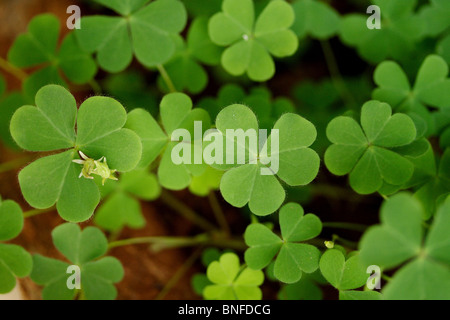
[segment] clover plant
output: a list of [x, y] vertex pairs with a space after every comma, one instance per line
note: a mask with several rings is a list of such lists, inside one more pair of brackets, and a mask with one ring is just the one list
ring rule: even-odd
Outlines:
[[[82, 0], [79, 28], [68, 30], [63, 22], [66, 12], [42, 12], [10, 29], [16, 31], [0, 60], [0, 211], [0, 294], [8, 293], [18, 286], [33, 288], [45, 300], [103, 300], [141, 298], [129, 283], [136, 281], [148, 297], [163, 299], [180, 283], [191, 281], [192, 292], [182, 285], [182, 296], [210, 300], [256, 300], [274, 298], [282, 300], [397, 300], [450, 299], [450, 0], [376, 0], [364, 1], [292, 0]], [[173, 250], [170, 256], [159, 256], [163, 250]], [[161, 267], [161, 261], [169, 261], [171, 268]], [[45, 239], [54, 240], [47, 249]], [[149, 284], [147, 277], [161, 282]], [[133, 245], [143, 245], [140, 252]]]

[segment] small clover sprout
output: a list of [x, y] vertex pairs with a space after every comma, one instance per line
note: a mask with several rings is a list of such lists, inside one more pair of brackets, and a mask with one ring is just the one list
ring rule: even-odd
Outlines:
[[100, 176], [102, 179], [102, 185], [104, 185], [107, 179], [114, 180], [119, 180], [114, 175], [118, 170], [111, 170], [108, 165], [105, 157], [103, 157], [98, 160], [94, 160], [86, 156], [83, 152], [79, 151], [80, 156], [84, 160], [71, 160], [75, 163], [83, 165], [82, 171], [80, 172], [79, 178], [83, 177], [87, 179], [93, 179], [92, 174]]

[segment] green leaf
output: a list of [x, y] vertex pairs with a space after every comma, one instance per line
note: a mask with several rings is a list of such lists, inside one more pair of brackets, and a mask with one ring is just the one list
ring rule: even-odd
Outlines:
[[221, 61], [222, 65], [230, 74], [237, 76], [247, 73], [250, 79], [261, 82], [270, 79], [275, 73], [275, 66], [271, 54], [276, 57], [286, 57], [294, 54], [298, 47], [298, 39], [289, 28], [294, 22], [294, 12], [291, 5], [283, 1], [271, 1], [261, 13], [255, 24], [255, 14], [252, 0], [239, 1], [235, 0], [225, 0], [222, 5], [222, 12], [215, 14], [209, 21], [209, 34], [211, 39], [215, 44], [228, 47], [223, 53]]
[[22, 230], [24, 223], [23, 213], [21, 207], [14, 201], [10, 200], [2, 201], [0, 198], [0, 241], [7, 241], [14, 238], [19, 235]]
[[374, 80], [379, 87], [373, 91], [373, 98], [389, 103], [398, 111], [420, 116], [427, 124], [426, 135], [435, 134], [436, 128], [428, 107], [444, 108], [448, 107], [450, 83], [448, 76], [448, 65], [442, 58], [436, 55], [430, 55], [424, 61], [418, 72], [414, 87], [411, 87], [405, 73], [397, 63], [393, 62], [384, 62], [379, 65], [375, 71]]
[[383, 296], [381, 293], [374, 291], [340, 291], [339, 294], [339, 300], [348, 300], [352, 301], [357, 300], [355, 301], [375, 300], [383, 300]]
[[225, 253], [220, 257], [219, 261], [214, 261], [208, 266], [207, 273], [207, 277], [213, 283], [204, 288], [203, 294], [206, 299], [211, 300], [262, 300], [262, 293], [259, 287], [264, 282], [264, 276], [263, 272], [245, 268], [241, 272], [241, 268], [238, 256], [233, 253]]
[[389, 105], [376, 101], [369, 101], [362, 107], [361, 116], [362, 129], [355, 120], [349, 117], [338, 117], [331, 121], [327, 129], [327, 137], [333, 144], [327, 150], [325, 154], [325, 163], [329, 171], [337, 175], [349, 175], [350, 184], [355, 191], [361, 194], [369, 194], [380, 190], [384, 183], [396, 186], [402, 186], [411, 178], [414, 172], [414, 165], [394, 148], [409, 145], [415, 141], [417, 133], [415, 125], [411, 118], [403, 114], [393, 114]]
[[126, 16], [138, 9], [148, 2], [150, 1], [148, 0], [124, 0], [126, 1], [118, 0], [93, 0], [107, 7], [112, 9], [118, 13], [122, 15]]
[[436, 214], [435, 219], [426, 237], [422, 229], [422, 217], [425, 216], [424, 210], [418, 201], [411, 194], [401, 193], [392, 197], [383, 204], [381, 215], [382, 225], [372, 227], [365, 233], [360, 243], [361, 253], [361, 259], [368, 264], [375, 264], [387, 269], [399, 268], [387, 286], [383, 289], [384, 297], [391, 300], [406, 299], [447, 299], [450, 286], [450, 257], [448, 253], [448, 222], [450, 214], [450, 198], [447, 198]]
[[39, 285], [44, 285], [45, 287], [42, 291], [42, 298], [45, 300], [73, 300], [77, 291], [68, 289], [66, 282], [69, 276], [66, 272], [70, 264], [57, 260], [45, 257], [37, 254], [33, 256], [33, 270], [30, 276], [35, 283]]
[[274, 267], [274, 274], [276, 278], [285, 283], [294, 283], [300, 280], [302, 276], [302, 272], [311, 273], [317, 270], [320, 253], [317, 248], [307, 244], [297, 243], [314, 238], [321, 233], [322, 227], [320, 220], [316, 216], [311, 214], [305, 215], [302, 207], [295, 203], [288, 203], [280, 209], [280, 224], [282, 239], [265, 226], [261, 224], [252, 224], [247, 228], [244, 236], [246, 244], [250, 247], [245, 253], [245, 259], [250, 268], [259, 270], [266, 267], [278, 253]]
[[75, 224], [67, 223], [59, 226], [52, 231], [52, 237], [56, 248], [70, 261], [78, 265], [82, 265], [88, 262], [98, 258], [106, 253], [107, 249], [107, 240], [103, 233], [99, 229], [92, 227], [88, 227], [81, 231], [80, 227]]
[[94, 77], [97, 72], [97, 67], [92, 57], [81, 49], [72, 33], [68, 34], [64, 39], [58, 51], [57, 47], [60, 31], [60, 23], [56, 16], [49, 14], [41, 14], [32, 19], [28, 27], [28, 32], [18, 36], [10, 49], [8, 53], [8, 60], [14, 65], [18, 67], [24, 68], [40, 66], [41, 68], [25, 80], [24, 84], [24, 88], [29, 97], [33, 97], [40, 88], [48, 84], [58, 84], [65, 85], [65, 81], [61, 77], [59, 70], [72, 82], [76, 84], [84, 84], [90, 81]]
[[315, 38], [322, 39], [327, 39], [336, 34], [339, 28], [340, 18], [339, 14], [331, 7], [327, 4], [316, 0], [298, 0], [292, 4], [295, 14], [295, 22], [292, 28], [299, 38], [309, 35]]
[[54, 85], [50, 85], [41, 89], [36, 96], [36, 107], [30, 106], [24, 106], [16, 111], [11, 120], [10, 130], [13, 138], [19, 146], [30, 151], [49, 151], [69, 148], [73, 146], [75, 138], [75, 133], [74, 128], [76, 119], [77, 109], [76, 102], [74, 98], [67, 90], [62, 87]]
[[[43, 209], [51, 207], [56, 203], [60, 216], [68, 221], [77, 222], [85, 221], [91, 216], [100, 199], [100, 194], [94, 182], [84, 178], [80, 174], [83, 168], [71, 161], [78, 156], [76, 150], [80, 150], [91, 159], [97, 160], [102, 158], [105, 164], [106, 158], [111, 169], [124, 172], [133, 170], [140, 161], [142, 145], [138, 136], [132, 131], [128, 129], [122, 129], [127, 119], [126, 112], [122, 105], [113, 99], [105, 97], [93, 97], [86, 100], [81, 106], [77, 114], [77, 109], [74, 97], [64, 88], [54, 85], [50, 85], [42, 88], [36, 96], [36, 103], [37, 107], [27, 106], [22, 107], [16, 111], [11, 120], [11, 133], [16, 142], [23, 148], [33, 151], [49, 151], [63, 149], [71, 149], [61, 153], [42, 158], [34, 162], [22, 170], [19, 175], [19, 181], [23, 195], [29, 204], [36, 208]], [[75, 135], [75, 125], [78, 131]]]
[[[123, 268], [121, 264], [116, 258], [106, 257], [96, 260], [102, 256], [107, 252], [108, 243], [106, 238], [102, 232], [98, 229], [93, 227], [87, 227], [82, 232], [77, 225], [68, 223], [59, 226], [53, 230], [52, 237], [56, 248], [72, 263], [80, 267], [80, 276], [82, 292], [86, 300], [111, 300], [115, 299], [117, 292], [113, 284], [121, 281], [124, 275]], [[68, 289], [67, 282], [70, 276], [67, 270], [70, 264], [38, 255], [33, 256], [34, 266], [31, 275], [32, 280], [38, 284], [44, 286], [42, 293], [44, 300], [69, 300], [74, 298], [77, 294], [77, 289]]]
[[341, 291], [349, 290], [359, 288], [366, 284], [368, 279], [368, 275], [364, 266], [360, 261], [358, 254], [346, 259], [342, 252], [336, 249], [332, 249], [326, 251], [322, 256], [320, 262], [320, 268], [321, 272], [327, 281], [337, 289]]
[[32, 269], [32, 259], [30, 254], [20, 246], [7, 244], [0, 244], [0, 294], [4, 294], [9, 292], [15, 288], [16, 284], [16, 277], [25, 277], [29, 275]]
[[342, 41], [345, 45], [356, 47], [360, 56], [369, 62], [374, 63], [378, 63], [388, 58], [393, 58], [400, 61], [413, 53], [417, 42], [422, 39], [425, 27], [425, 21], [414, 12], [417, 2], [416, 0], [408, 0], [404, 1], [400, 4], [393, 4], [389, 1], [383, 0], [373, 0], [372, 3], [380, 7], [381, 13], [381, 29], [369, 29], [367, 26], [368, 16], [360, 14], [348, 14], [342, 18], [339, 29], [339, 34]]
[[[245, 138], [245, 145], [233, 134], [227, 135], [228, 130], [241, 130], [250, 135], [258, 132], [258, 121], [251, 109], [243, 105], [232, 105], [223, 109], [218, 115], [216, 121], [216, 126], [224, 140], [223, 165], [212, 164], [213, 167], [224, 170], [229, 169], [222, 177], [220, 189], [225, 200], [236, 207], [242, 207], [248, 203], [251, 211], [255, 214], [262, 216], [270, 214], [277, 210], [285, 200], [285, 192], [275, 174], [289, 185], [305, 185], [311, 182], [317, 175], [320, 161], [318, 155], [307, 147], [314, 142], [316, 135], [315, 127], [307, 120], [295, 114], [285, 114], [275, 123], [274, 130], [278, 130], [279, 138], [278, 153], [272, 150], [272, 144], [277, 143], [270, 136], [260, 151], [256, 154], [256, 146], [250, 146], [251, 139]], [[234, 152], [234, 160], [231, 164], [229, 160], [231, 155], [225, 145], [233, 144], [238, 151], [245, 151], [245, 163], [238, 164], [238, 152]], [[279, 170], [275, 171], [267, 168], [269, 163], [273, 163], [275, 157], [279, 158]], [[263, 170], [272, 170], [273, 175], [264, 175]], [[266, 154], [262, 150], [269, 150], [269, 145], [271, 151]], [[252, 162], [253, 159], [258, 159], [257, 163]]]
[[[162, 0], [154, 1], [144, 6], [147, 1], [130, 2], [122, 3], [117, 2], [111, 3], [101, 0], [103, 4], [109, 6], [124, 17], [92, 16], [86, 17], [81, 20], [82, 28], [75, 32], [82, 48], [91, 53], [96, 52], [99, 65], [104, 69], [110, 72], [120, 72], [127, 68], [130, 64], [134, 55], [144, 66], [151, 67], [167, 62], [175, 51], [175, 44], [171, 36], [180, 32], [184, 29], [187, 21], [187, 14], [182, 2], [174, 0]], [[111, 56], [111, 52], [116, 53]]]

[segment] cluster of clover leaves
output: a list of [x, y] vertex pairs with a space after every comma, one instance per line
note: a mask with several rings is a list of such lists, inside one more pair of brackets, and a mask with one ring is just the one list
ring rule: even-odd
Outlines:
[[[23, 92], [7, 92], [6, 83], [0, 76], [0, 138], [8, 146], [39, 154], [19, 172], [18, 179], [24, 200], [37, 211], [55, 209], [66, 222], [52, 230], [53, 243], [66, 261], [30, 254], [18, 245], [0, 243], [0, 294], [13, 290], [17, 278], [28, 276], [43, 288], [43, 299], [113, 299], [118, 295], [115, 286], [125, 276], [121, 262], [106, 255], [119, 242], [109, 243], [102, 230], [116, 235], [125, 227], [144, 228], [147, 222], [141, 211], [141, 201], [152, 201], [172, 190], [187, 189], [197, 196], [207, 196], [217, 190], [229, 205], [250, 210], [253, 219], [239, 242], [246, 247], [243, 265], [237, 252], [207, 249], [201, 257], [207, 272], [193, 277], [193, 289], [206, 299], [263, 299], [261, 287], [266, 280], [281, 283], [280, 299], [322, 299], [321, 286], [332, 285], [342, 300], [411, 299], [450, 299], [450, 80], [448, 76], [450, 59], [450, 7], [447, 0], [433, 0], [419, 7], [417, 1], [370, 0], [382, 10], [382, 29], [368, 30], [364, 13], [340, 16], [328, 3], [316, 0], [206, 0], [133, 0], [94, 0], [112, 11], [109, 15], [84, 16], [81, 22], [82, 28], [66, 35], [59, 46], [60, 25], [56, 16], [45, 14], [33, 18], [26, 32], [17, 38], [8, 53], [9, 70], [23, 81]], [[376, 88], [359, 79], [340, 79], [356, 98], [353, 106], [342, 105], [339, 96], [341, 88], [331, 81], [299, 84], [294, 90], [295, 104], [286, 97], [274, 97], [266, 87], [244, 88], [229, 79], [238, 79], [241, 84], [269, 81], [276, 73], [276, 60], [297, 54], [305, 37], [320, 40], [326, 52], [326, 40], [337, 35], [344, 44], [355, 48], [363, 59], [376, 66], [373, 78]], [[380, 211], [381, 224], [368, 228], [355, 251], [320, 238], [324, 225], [316, 214], [306, 214], [298, 200], [291, 201], [288, 192], [309, 185], [319, 174], [322, 154], [325, 169], [337, 176], [348, 176], [351, 189], [362, 195], [377, 193], [386, 198]], [[185, 128], [194, 139], [185, 142], [195, 155], [204, 132], [212, 128], [219, 130], [225, 146], [228, 130], [278, 129], [280, 139], [278, 152], [263, 153], [272, 146], [272, 137], [257, 137], [259, 148], [254, 155], [247, 144], [244, 164], [174, 164], [171, 155], [180, 142], [173, 132]], [[0, 200], [0, 241], [9, 241], [21, 233], [25, 216], [18, 204], [10, 200]], [[376, 265], [392, 276], [381, 292], [364, 289], [369, 265]], [[230, 83], [221, 87], [216, 96], [195, 100], [185, 93], [198, 94], [205, 90], [211, 77]], [[143, 68], [159, 73], [153, 88], [149, 89], [142, 74], [129, 71], [134, 57]], [[73, 264], [81, 269], [81, 290], [67, 288], [68, 269]], [[71, 92], [89, 85], [97, 94], [79, 103]], [[275, 175], [262, 174], [272, 156], [279, 158], [279, 169]], [[98, 227], [81, 228], [76, 224], [92, 219]], [[96, 76], [100, 68], [109, 74], [98, 84]], [[197, 226], [210, 230], [211, 224], [202, 217]], [[196, 134], [194, 123], [202, 122], [201, 138]], [[212, 233], [201, 244], [209, 244], [217, 234]]]

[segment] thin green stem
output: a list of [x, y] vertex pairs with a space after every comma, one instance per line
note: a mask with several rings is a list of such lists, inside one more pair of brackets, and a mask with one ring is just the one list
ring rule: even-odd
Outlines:
[[350, 249], [355, 249], [359, 246], [358, 245], [357, 243], [343, 238], [335, 234], [334, 236], [333, 234], [333, 242], [338, 242], [344, 246]]
[[202, 248], [197, 248], [190, 256], [176, 272], [173, 276], [166, 284], [162, 290], [160, 292], [155, 298], [155, 300], [162, 300], [189, 270], [194, 264], [200, 256], [201, 252], [202, 252]]
[[241, 251], [245, 250], [247, 247], [242, 239], [225, 237], [218, 235], [201, 234], [194, 237], [145, 237], [125, 239], [112, 242], [108, 245], [109, 249], [130, 245], [143, 244], [151, 245], [151, 249], [158, 251], [169, 249], [186, 247], [205, 246], [212, 246], [222, 248], [233, 249]]
[[15, 77], [19, 80], [23, 82], [28, 76], [24, 71], [14, 66], [6, 60], [4, 58], [0, 57], [0, 68], [9, 73]]
[[357, 108], [357, 104], [355, 99], [351, 93], [346, 85], [344, 80], [341, 74], [335, 57], [332, 49], [328, 41], [320, 41], [325, 58], [332, 80], [342, 99], [346, 104], [353, 108]]
[[54, 206], [46, 209], [34, 209], [24, 212], [23, 216], [25, 217], [23, 218], [28, 218], [45, 213], [51, 212], [55, 210], [55, 208]]
[[213, 212], [217, 221], [217, 222], [223, 231], [228, 235], [230, 234], [230, 229], [224, 213], [221, 207], [216, 195], [214, 191], [211, 191], [208, 196], [209, 202]]
[[324, 228], [341, 229], [350, 230], [355, 231], [364, 232], [367, 230], [368, 226], [360, 224], [351, 223], [339, 222], [324, 222], [323, 225]]
[[99, 83], [94, 79], [93, 79], [89, 81], [89, 84], [92, 89], [96, 95], [101, 95], [102, 93], [103, 92], [101, 87]]
[[163, 202], [185, 218], [203, 229], [207, 231], [211, 231], [216, 230], [216, 227], [209, 222], [205, 219], [197, 214], [197, 213], [187, 206], [177, 198], [167, 191], [163, 190], [160, 198]]
[[162, 64], [159, 64], [156, 66], [168, 88], [172, 93], [177, 92], [176, 88], [175, 88], [174, 84], [166, 70]]
[[14, 169], [18, 168], [27, 163], [33, 159], [32, 157], [26, 157], [28, 156], [16, 159], [15, 159], [11, 161], [0, 164], [0, 173], [6, 172]]

